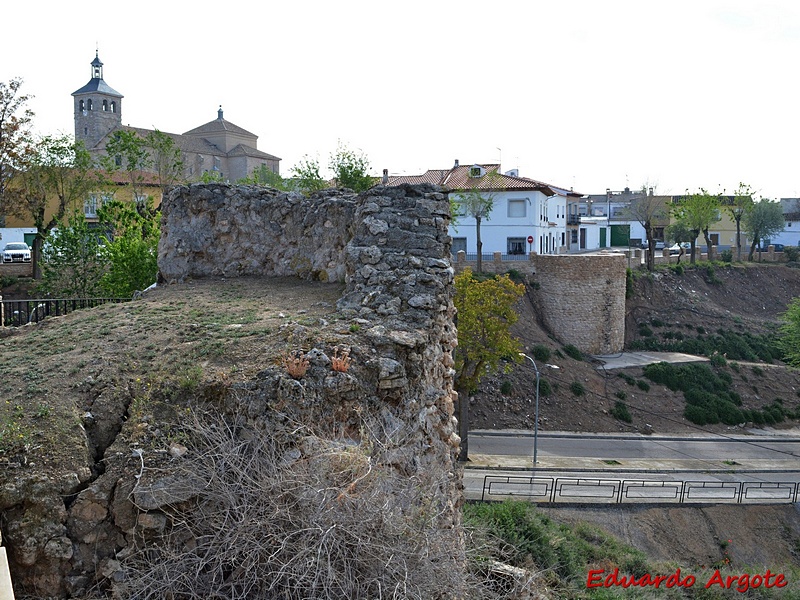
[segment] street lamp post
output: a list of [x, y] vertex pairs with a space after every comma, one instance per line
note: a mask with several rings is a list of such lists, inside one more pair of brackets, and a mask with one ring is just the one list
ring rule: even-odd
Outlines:
[[539, 389], [540, 375], [539, 370], [533, 358], [523, 353], [518, 353], [523, 357], [530, 360], [535, 370], [536, 376], [535, 414], [534, 435], [533, 466], [535, 467], [538, 462], [538, 433], [539, 411]]

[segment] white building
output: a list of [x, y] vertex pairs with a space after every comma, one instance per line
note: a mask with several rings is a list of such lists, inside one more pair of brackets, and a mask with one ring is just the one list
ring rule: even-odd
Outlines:
[[[465, 197], [474, 192], [493, 203], [491, 212], [480, 219], [480, 233], [483, 255], [490, 255], [495, 252], [512, 256], [523, 256], [531, 252], [542, 254], [559, 254], [577, 250], [581, 241], [577, 219], [568, 219], [568, 205], [579, 198], [580, 194], [528, 178], [520, 177], [516, 171], [500, 174], [498, 164], [459, 165], [457, 160], [453, 168], [446, 170], [430, 170], [420, 176], [398, 176], [384, 178], [387, 185], [430, 183], [451, 188], [450, 199], [463, 206]], [[466, 251], [468, 261], [477, 253], [477, 219], [463, 208], [449, 229], [453, 240], [453, 252]]]

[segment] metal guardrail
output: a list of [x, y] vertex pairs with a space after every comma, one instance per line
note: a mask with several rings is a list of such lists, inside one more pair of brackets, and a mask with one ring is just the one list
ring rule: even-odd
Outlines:
[[749, 504], [762, 503], [796, 503], [800, 492], [800, 482], [734, 482], [615, 479], [562, 477], [511, 476], [485, 475], [481, 498], [484, 502], [490, 496], [505, 497], [522, 497], [543, 503], [572, 502], [639, 503], [723, 503]]
[[67, 314], [76, 310], [95, 307], [108, 303], [120, 303], [130, 301], [131, 298], [75, 298], [71, 299], [42, 299], [2, 300], [2, 324], [6, 326], [19, 326], [34, 322], [38, 322], [49, 316], [58, 316]]

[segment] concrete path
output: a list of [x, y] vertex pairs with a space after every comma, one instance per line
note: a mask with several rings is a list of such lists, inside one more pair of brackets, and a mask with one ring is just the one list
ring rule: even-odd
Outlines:
[[592, 357], [604, 363], [597, 368], [606, 370], [630, 367], [644, 366], [646, 365], [660, 362], [677, 363], [702, 362], [707, 362], [710, 360], [706, 357], [674, 352], [644, 352], [626, 352], [610, 355], [599, 355]]

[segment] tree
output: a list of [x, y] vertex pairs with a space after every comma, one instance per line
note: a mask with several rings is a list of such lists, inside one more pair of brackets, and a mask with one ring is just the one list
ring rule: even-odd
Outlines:
[[753, 192], [749, 185], [740, 182], [736, 192], [732, 198], [723, 204], [724, 209], [728, 212], [736, 224], [736, 238], [737, 260], [741, 262], [741, 233], [742, 219], [753, 204]]
[[150, 159], [151, 165], [155, 170], [163, 194], [168, 187], [184, 181], [183, 166], [184, 168], [182, 153], [172, 137], [156, 129], [148, 133], [143, 142], [143, 147], [151, 153]]
[[677, 263], [680, 264], [681, 257], [685, 254], [683, 243], [691, 243], [693, 232], [688, 229], [685, 225], [679, 222], [676, 222], [666, 227], [665, 232], [665, 237], [667, 241], [678, 243], [680, 246], [680, 250], [678, 256]]
[[505, 274], [481, 281], [475, 278], [470, 269], [465, 269], [455, 280], [454, 302], [457, 312], [458, 344], [455, 363], [455, 385], [459, 400], [459, 432], [461, 439], [460, 461], [468, 460], [469, 395], [475, 391], [480, 380], [486, 373], [497, 368], [502, 359], [519, 360], [520, 342], [511, 335], [510, 328], [516, 321], [518, 316], [512, 307], [524, 293], [524, 285], [515, 283]]
[[761, 199], [760, 201], [754, 202], [744, 215], [742, 221], [742, 226], [752, 240], [748, 258], [752, 262], [756, 246], [760, 247], [761, 242], [782, 231], [785, 225], [782, 208], [780, 203], [767, 199]]
[[22, 79], [15, 78], [6, 83], [0, 81], [0, 227], [4, 227], [6, 214], [10, 212], [9, 205], [10, 200], [7, 196], [7, 190], [13, 178], [22, 170], [32, 151], [32, 146], [30, 136], [30, 124], [34, 113], [24, 106], [33, 96], [21, 94]]
[[354, 151], [347, 148], [340, 141], [335, 152], [331, 154], [329, 167], [334, 174], [337, 186], [348, 188], [358, 193], [368, 190], [375, 184], [375, 180], [368, 173], [370, 165], [367, 157], [361, 150]]
[[264, 186], [284, 191], [288, 191], [290, 187], [289, 183], [278, 173], [274, 171], [266, 165], [261, 165], [249, 176], [237, 182], [242, 184]]
[[778, 341], [780, 347], [784, 353], [784, 360], [790, 365], [796, 367], [800, 367], [800, 298], [797, 297], [792, 299], [787, 308], [786, 313], [782, 316], [783, 324], [780, 329]]
[[631, 219], [640, 223], [644, 229], [648, 246], [646, 252], [646, 268], [650, 271], [654, 270], [655, 260], [655, 245], [654, 228], [658, 223], [667, 221], [669, 217], [669, 211], [664, 197], [653, 194], [653, 188], [644, 185], [639, 195], [631, 199], [627, 212]]
[[710, 251], [710, 244], [709, 229], [711, 224], [719, 221], [719, 196], [711, 194], [701, 188], [698, 193], [688, 194], [680, 198], [674, 209], [674, 213], [679, 223], [691, 232], [692, 237], [691, 242], [691, 254], [690, 261], [693, 265], [696, 261], [696, 238], [703, 232]]
[[101, 241], [102, 235], [98, 230], [89, 228], [82, 210], [77, 210], [69, 215], [67, 224], [58, 227], [49, 237], [47, 244], [43, 247], [41, 265], [41, 279], [36, 288], [41, 292], [52, 297], [61, 298], [89, 298], [101, 296], [102, 292], [100, 284], [101, 279], [106, 270], [107, 262], [101, 251]]
[[302, 192], [308, 195], [326, 188], [327, 184], [320, 175], [320, 168], [318, 160], [305, 155], [301, 161], [290, 170], [294, 178], [297, 186]]
[[[145, 196], [144, 191], [145, 173], [155, 165], [144, 139], [133, 131], [121, 129], [114, 132], [105, 148], [106, 154], [100, 160], [100, 164], [107, 173], [125, 172], [133, 193], [134, 198]], [[157, 144], [163, 142], [163, 138], [159, 137], [152, 140]]]
[[41, 274], [39, 263], [43, 245], [49, 234], [54, 228], [64, 223], [66, 216], [82, 205], [88, 192], [97, 184], [90, 155], [81, 142], [77, 142], [70, 136], [62, 135], [57, 137], [45, 136], [37, 140], [34, 152], [28, 160], [25, 170], [18, 174], [15, 185], [12, 212], [23, 218], [31, 218], [38, 234], [34, 240], [32, 256], [35, 278], [39, 278]]
[[160, 236], [160, 216], [153, 208], [152, 198], [148, 198], [147, 205], [144, 210], [129, 203], [113, 200], [104, 204], [98, 211], [98, 218], [106, 234], [103, 252], [108, 262], [108, 269], [100, 282], [105, 293], [113, 297], [130, 297], [134, 292], [143, 290], [156, 282], [158, 270], [157, 261], [157, 249]]
[[466, 216], [474, 219], [476, 228], [477, 272], [482, 274], [482, 244], [480, 228], [483, 219], [489, 220], [496, 195], [496, 181], [498, 177], [495, 171], [480, 176], [470, 189], [456, 193], [458, 208], [455, 217]]

